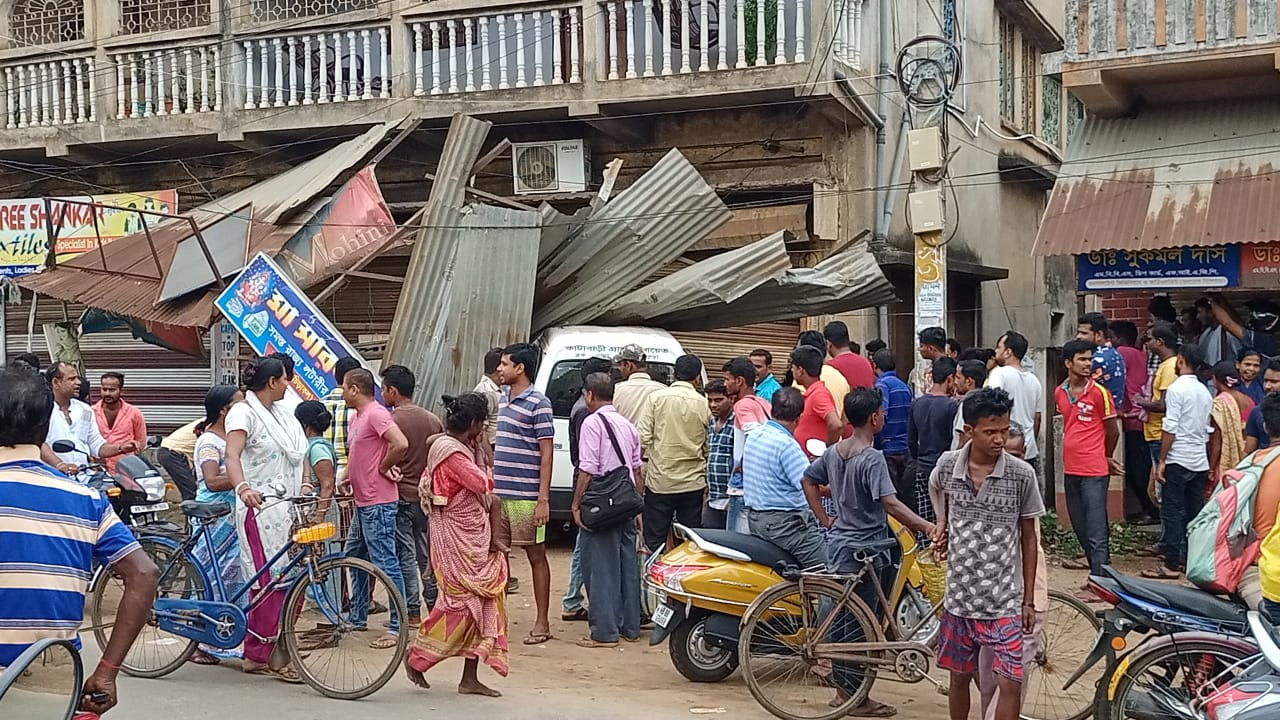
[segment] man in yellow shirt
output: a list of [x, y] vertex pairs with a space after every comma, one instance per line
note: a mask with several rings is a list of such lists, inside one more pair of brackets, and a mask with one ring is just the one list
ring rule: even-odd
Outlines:
[[[1148, 413], [1148, 418], [1144, 426], [1144, 435], [1151, 453], [1152, 463], [1152, 478], [1159, 463], [1162, 437], [1162, 424], [1165, 410], [1164, 395], [1168, 388], [1177, 378], [1177, 353], [1178, 343], [1176, 331], [1168, 323], [1157, 323], [1150, 331], [1146, 349], [1160, 358], [1160, 363], [1151, 383], [1151, 394], [1149, 398], [1135, 395], [1133, 402]], [[1155, 483], [1157, 495], [1161, 489], [1159, 483]]]
[[637, 344], [629, 344], [623, 348], [614, 359], [623, 380], [615, 385], [613, 405], [619, 414], [638, 427], [643, 413], [647, 407], [647, 399], [653, 393], [667, 386], [653, 379], [648, 371], [647, 358], [643, 347]]
[[163, 439], [157, 451], [157, 460], [177, 486], [183, 500], [194, 500], [197, 490], [197, 481], [194, 473], [195, 461], [196, 428], [203, 422], [203, 418], [192, 421], [178, 429]]
[[666, 542], [673, 519], [689, 527], [699, 527], [707, 484], [706, 480], [710, 410], [707, 400], [694, 385], [702, 374], [702, 361], [695, 355], [683, 355], [676, 360], [674, 368], [675, 382], [669, 387], [658, 390], [649, 395], [638, 428], [647, 463], [645, 467], [643, 530], [645, 544], [652, 553]]

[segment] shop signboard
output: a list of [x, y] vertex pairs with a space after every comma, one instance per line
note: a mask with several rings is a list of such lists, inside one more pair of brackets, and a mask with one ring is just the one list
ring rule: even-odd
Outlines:
[[338, 359], [351, 356], [366, 365], [361, 357], [313, 303], [267, 255], [259, 253], [214, 301], [217, 307], [258, 355], [262, 356], [281, 351], [293, 358], [295, 365], [294, 389], [305, 400], [323, 399], [338, 386], [333, 374]]
[[1079, 289], [1083, 291], [1118, 290], [1150, 290], [1176, 288], [1195, 289], [1227, 288], [1239, 286], [1241, 276], [1241, 245], [1226, 245], [1207, 247], [1190, 247], [1142, 250], [1101, 250], [1078, 256], [1078, 271]]
[[1275, 288], [1280, 285], [1280, 242], [1274, 243], [1247, 244], [1241, 246], [1241, 285], [1247, 287], [1260, 287]]

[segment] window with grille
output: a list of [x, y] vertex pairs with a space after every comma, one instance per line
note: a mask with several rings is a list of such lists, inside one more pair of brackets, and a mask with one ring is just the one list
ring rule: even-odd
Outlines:
[[10, 18], [10, 31], [14, 44], [18, 46], [43, 46], [84, 39], [84, 5], [82, 0], [17, 0], [12, 7]]
[[121, 0], [120, 8], [121, 16], [121, 29], [124, 34], [140, 34], [154, 32], [203, 27], [211, 23], [209, 0]]
[[1039, 107], [1039, 82], [1041, 78], [1041, 64], [1039, 49], [1024, 38], [1020, 44], [1021, 69], [1018, 80], [1020, 100], [1020, 106], [1017, 120], [1020, 128], [1030, 133], [1039, 133], [1038, 115]]
[[1015, 74], [1017, 45], [1016, 40], [1016, 31], [1012, 24], [1001, 15], [999, 21], [999, 80], [1000, 110], [1002, 118], [1011, 122], [1015, 120], [1016, 107]]
[[291, 19], [326, 16], [375, 8], [380, 4], [380, 0], [253, 0], [252, 7], [254, 21], [266, 22]]
[[1042, 80], [1041, 135], [1045, 141], [1058, 148], [1063, 148], [1062, 84], [1059, 75], [1045, 75]]

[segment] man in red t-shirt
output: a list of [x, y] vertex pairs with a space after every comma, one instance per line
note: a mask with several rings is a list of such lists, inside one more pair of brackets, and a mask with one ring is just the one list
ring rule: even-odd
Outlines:
[[832, 394], [820, 379], [823, 363], [822, 351], [809, 346], [800, 346], [790, 354], [794, 379], [805, 388], [805, 398], [804, 409], [794, 433], [795, 438], [811, 459], [817, 454], [808, 449], [808, 440], [817, 439], [829, 446], [839, 441], [844, 428]]
[[849, 332], [846, 324], [842, 321], [832, 321], [825, 326], [823, 332], [831, 359], [828, 364], [837, 369], [847, 381], [851, 390], [859, 388], [869, 388], [875, 385], [875, 374], [869, 360], [858, 353], [852, 352]]
[[1064, 419], [1063, 453], [1065, 492], [1070, 523], [1088, 560], [1091, 574], [1100, 575], [1110, 562], [1107, 499], [1110, 477], [1114, 463], [1112, 457], [1120, 435], [1120, 423], [1115, 403], [1109, 391], [1092, 380], [1094, 345], [1087, 341], [1072, 340], [1063, 347], [1062, 356], [1069, 377], [1055, 392], [1057, 409]]

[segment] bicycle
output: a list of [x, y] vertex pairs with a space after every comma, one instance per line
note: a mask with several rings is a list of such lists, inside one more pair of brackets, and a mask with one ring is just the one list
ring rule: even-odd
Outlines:
[[[867, 578], [880, 608], [892, 608], [889, 598], [901, 591], [902, 580], [918, 552], [913, 546], [906, 551], [891, 593], [888, 597], [875, 562], [877, 557], [900, 544], [896, 538], [875, 543], [854, 555], [861, 568], [848, 574], [788, 572], [785, 580], [762, 593], [745, 613], [739, 647], [739, 664], [753, 698], [768, 712], [783, 720], [835, 720], [866, 700], [879, 671], [891, 668], [897, 680], [913, 684], [927, 680], [942, 689], [943, 685], [928, 675], [935, 657], [936, 634], [920, 632], [931, 623], [937, 623], [942, 605], [941, 597], [912, 625], [904, 627], [894, 612], [873, 613], [865, 600], [855, 590]], [[1100, 625], [1095, 613], [1073, 596], [1050, 590], [1050, 615], [1045, 625], [1070, 627], [1083, 622], [1094, 632]], [[1083, 720], [1093, 711], [1091, 694], [1078, 698], [1067, 698], [1063, 707], [1049, 714], [1022, 715], [1028, 720]], [[1045, 643], [1034, 660], [1036, 670], [1056, 678], [1057, 635], [1046, 632]], [[793, 680], [795, 687], [777, 687]]]
[[[404, 662], [407, 650], [409, 627], [400, 628], [397, 644], [384, 665], [375, 658], [387, 651], [368, 649], [366, 628], [351, 623], [345, 591], [350, 573], [367, 572], [384, 598], [378, 598], [405, 623], [408, 617], [405, 599], [385, 572], [367, 561], [336, 555], [325, 555], [324, 547], [338, 532], [331, 522], [313, 522], [306, 508], [318, 500], [313, 497], [285, 497], [282, 488], [275, 497], [292, 503], [295, 530], [289, 542], [228, 598], [209, 527], [233, 510], [227, 502], [184, 501], [180, 508], [197, 529], [180, 543], [164, 538], [151, 538], [148, 549], [161, 569], [158, 595], [149, 620], [121, 666], [128, 675], [157, 679], [173, 672], [187, 662], [200, 643], [224, 650], [238, 647], [250, 632], [243, 604], [253, 586], [288, 556], [286, 565], [248, 604], [249, 612], [259, 607], [278, 590], [286, 590], [278, 638], [293, 666], [306, 684], [325, 696], [340, 699], [362, 699], [386, 685]], [[99, 646], [106, 647], [122, 587], [114, 576], [99, 583], [91, 598], [92, 629]], [[215, 567], [206, 569], [190, 552], [202, 539]], [[357, 655], [344, 661], [334, 659], [345, 648], [358, 647]], [[303, 622], [315, 624], [313, 629], [301, 630]], [[339, 681], [351, 681], [354, 685], [338, 685]]]

